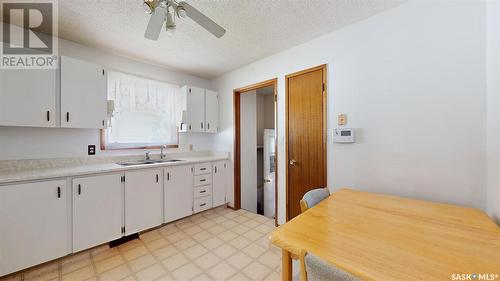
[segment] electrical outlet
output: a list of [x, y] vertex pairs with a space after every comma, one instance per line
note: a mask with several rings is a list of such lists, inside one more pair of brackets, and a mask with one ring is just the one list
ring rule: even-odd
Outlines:
[[88, 155], [95, 155], [96, 153], [96, 146], [94, 145], [88, 145]]

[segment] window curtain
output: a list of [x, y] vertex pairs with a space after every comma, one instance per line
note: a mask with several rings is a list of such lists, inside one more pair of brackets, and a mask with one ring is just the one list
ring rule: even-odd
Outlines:
[[111, 146], [118, 144], [138, 144], [142, 145], [155, 144], [177, 144], [176, 101], [180, 91], [179, 86], [162, 82], [156, 81], [114, 71], [108, 71], [108, 99], [114, 100], [115, 109], [110, 121], [110, 126], [107, 131], [107, 144]]

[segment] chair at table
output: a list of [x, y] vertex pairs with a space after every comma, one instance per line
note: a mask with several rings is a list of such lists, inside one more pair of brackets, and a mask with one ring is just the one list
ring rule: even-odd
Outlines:
[[330, 195], [328, 188], [319, 188], [317, 189], [311, 190], [304, 194], [303, 198], [300, 201], [301, 212], [303, 213], [303, 212], [319, 203]]
[[307, 254], [304, 259], [305, 261], [305, 272], [301, 276], [301, 281], [360, 281], [358, 278], [328, 263], [324, 261], [318, 257], [311, 254]]

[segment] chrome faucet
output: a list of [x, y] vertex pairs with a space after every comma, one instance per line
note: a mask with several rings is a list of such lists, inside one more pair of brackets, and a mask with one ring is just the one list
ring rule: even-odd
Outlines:
[[145, 154], [145, 156], [146, 160], [150, 160], [150, 151], [147, 151]]
[[161, 151], [160, 158], [162, 159], [166, 158], [166, 154], [164, 152], [165, 148], [166, 150], [166, 145], [162, 145], [160, 149], [161, 149]]

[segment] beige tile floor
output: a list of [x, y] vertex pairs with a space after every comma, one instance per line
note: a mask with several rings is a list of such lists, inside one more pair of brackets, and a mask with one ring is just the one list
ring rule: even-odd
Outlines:
[[234, 211], [225, 207], [220, 207], [181, 220], [142, 234], [140, 238], [111, 249], [105, 245], [40, 266], [0, 280], [1, 281], [95, 281], [136, 280], [142, 281], [155, 280], [232, 280], [236, 281], [253, 280], [280, 280], [281, 262], [280, 250], [269, 243], [268, 236], [274, 228], [274, 220], [242, 210]]

